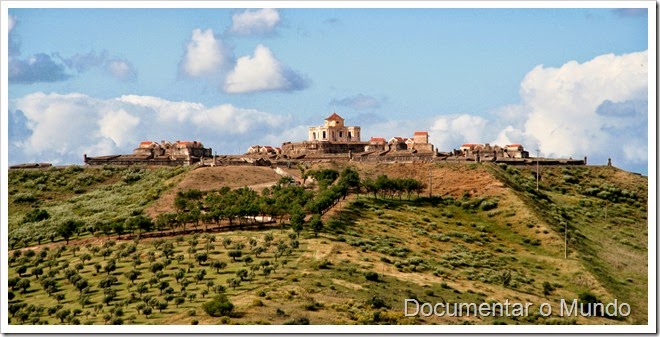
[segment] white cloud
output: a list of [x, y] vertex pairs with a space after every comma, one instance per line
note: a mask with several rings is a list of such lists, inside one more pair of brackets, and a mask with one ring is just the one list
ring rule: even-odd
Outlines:
[[8, 18], [8, 31], [11, 32], [11, 31], [14, 27], [16, 22], [16, 20], [13, 16], [9, 15]]
[[220, 71], [226, 57], [224, 53], [221, 40], [215, 38], [212, 28], [204, 31], [200, 29], [193, 29], [191, 40], [187, 45], [185, 54], [180, 66], [183, 73], [191, 77], [211, 76]]
[[92, 140], [92, 135], [84, 135], [84, 133], [95, 128], [96, 101], [83, 95], [74, 93], [66, 95], [35, 93], [16, 100], [15, 109], [22, 111], [26, 120], [26, 126], [32, 133], [27, 139], [17, 140], [20, 148], [29, 156], [42, 155], [47, 158], [55, 158], [67, 155], [81, 146]]
[[640, 170], [648, 160], [647, 144], [648, 140], [648, 51], [619, 55], [602, 55], [583, 63], [571, 61], [557, 68], [538, 65], [526, 75], [520, 86], [521, 103], [503, 107], [494, 113], [495, 118], [491, 119], [466, 114], [455, 116], [439, 116], [431, 128], [430, 139], [442, 152], [456, 148], [464, 142], [487, 143], [502, 145], [513, 143], [521, 143], [533, 154], [538, 148], [543, 156], [581, 158], [586, 155], [590, 158], [589, 163], [606, 163], [608, 158], [612, 158], [616, 166]]
[[[635, 107], [641, 108], [646, 105], [633, 103], [647, 101], [648, 79], [648, 53], [645, 51], [617, 56], [612, 54], [602, 55], [581, 64], [574, 61], [569, 62], [558, 68], [546, 68], [538, 66], [528, 73], [521, 84], [522, 105], [528, 113], [523, 132], [527, 137], [537, 139], [541, 151], [546, 155], [567, 156], [594, 155], [600, 159], [610, 155], [620, 155], [628, 140], [618, 139], [622, 134], [629, 132], [631, 128], [643, 127], [645, 131], [648, 118], [646, 109], [635, 111]], [[600, 107], [604, 104], [622, 103], [627, 101], [632, 102], [624, 105], [628, 110], [625, 115], [614, 116], [598, 112]], [[632, 136], [643, 137], [643, 143], [646, 143], [646, 133]]]
[[118, 98], [118, 100], [132, 105], [136, 107], [141, 107], [145, 108], [150, 112], [154, 114], [154, 118], [163, 123], [182, 123], [189, 119], [193, 115], [205, 109], [204, 105], [199, 103], [194, 103], [182, 101], [178, 102], [169, 101], [158, 97], [151, 96], [129, 95], [125, 95]]
[[483, 143], [490, 142], [492, 136], [487, 129], [489, 122], [484, 118], [467, 114], [460, 114], [462, 115], [442, 116], [436, 118], [431, 127], [429, 134], [429, 141], [435, 145], [441, 151], [449, 151], [460, 146], [462, 143]]
[[[137, 72], [131, 63], [125, 60], [113, 59], [109, 59], [109, 52], [105, 50], [98, 54], [94, 51], [82, 54], [78, 53], [68, 58], [63, 58], [57, 53], [50, 54], [40, 53], [32, 55], [26, 59], [10, 58], [9, 63], [9, 81], [13, 83], [30, 84], [40, 82], [56, 82], [66, 80], [76, 75], [90, 70], [96, 68], [101, 68], [117, 79], [124, 81], [134, 81], [137, 77]], [[20, 53], [15, 43], [10, 52], [16, 55]]]
[[254, 11], [247, 10], [239, 14], [232, 15], [232, 26], [229, 31], [239, 35], [248, 35], [265, 34], [271, 32], [280, 21], [280, 16], [277, 10], [273, 9], [263, 9]]
[[106, 65], [106, 69], [111, 75], [120, 80], [125, 81], [134, 81], [137, 77], [137, 72], [135, 68], [129, 63], [125, 61], [119, 60], [109, 60]]
[[100, 134], [103, 137], [111, 139], [117, 147], [121, 147], [135, 141], [135, 130], [141, 119], [130, 114], [123, 109], [115, 111], [111, 111], [102, 116], [98, 123]]
[[261, 91], [282, 90], [280, 91], [298, 90], [307, 86], [302, 77], [286, 67], [278, 60], [274, 56], [271, 50], [260, 44], [255, 49], [254, 56], [245, 56], [238, 59], [235, 68], [228, 75], [225, 81], [224, 90], [229, 93], [247, 93]]
[[276, 129], [290, 118], [259, 111], [254, 109], [243, 109], [235, 107], [230, 104], [225, 104], [207, 109], [206, 109], [192, 116], [191, 121], [201, 128], [207, 128], [211, 130], [219, 130], [231, 134], [242, 134], [259, 129], [267, 130], [270, 129]]
[[377, 108], [381, 106], [381, 101], [377, 98], [370, 96], [362, 94], [357, 94], [357, 95], [340, 99], [335, 99], [331, 100], [330, 104], [353, 108], [356, 109], [370, 109]]
[[10, 101], [10, 112], [16, 125], [12, 124], [15, 129], [24, 129], [25, 131], [12, 133], [9, 137], [10, 148], [9, 159], [10, 163], [32, 162], [81, 163], [83, 154], [94, 156], [113, 154], [130, 153], [142, 140], [199, 140], [220, 153], [241, 153], [254, 143], [280, 146], [282, 142], [295, 139], [285, 138], [298, 128], [290, 115], [280, 115], [253, 109], [240, 108], [229, 104], [207, 107], [199, 103], [170, 101], [159, 97], [130, 95], [107, 99], [100, 99], [77, 93], [65, 94], [54, 94], [35, 93]]

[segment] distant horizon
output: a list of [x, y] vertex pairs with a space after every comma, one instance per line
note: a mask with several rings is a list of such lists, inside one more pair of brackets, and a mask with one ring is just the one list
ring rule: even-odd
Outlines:
[[6, 11], [7, 63], [8, 163], [50, 162], [55, 165], [81, 163], [83, 154], [94, 156], [130, 153], [141, 140], [194, 139], [224, 154], [243, 154], [251, 145], [281, 146], [282, 142], [307, 140], [307, 130], [335, 111], [369, 137], [411, 137], [415, 131], [429, 131], [429, 141], [440, 151], [450, 151], [464, 143], [521, 144], [533, 155], [556, 158], [589, 158], [589, 162], [606, 165], [609, 157], [616, 167], [648, 175], [650, 134], [649, 79], [649, 55], [649, 10], [641, 8], [337, 8], [315, 9], [281, 8], [159, 8], [10, 8]]

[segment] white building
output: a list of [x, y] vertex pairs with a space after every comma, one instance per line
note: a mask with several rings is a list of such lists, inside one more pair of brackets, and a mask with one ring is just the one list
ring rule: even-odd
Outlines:
[[332, 114], [332, 115], [325, 119], [325, 125], [322, 126], [310, 127], [308, 140], [313, 141], [347, 142], [360, 142], [360, 126], [344, 126], [344, 119], [335, 113]]

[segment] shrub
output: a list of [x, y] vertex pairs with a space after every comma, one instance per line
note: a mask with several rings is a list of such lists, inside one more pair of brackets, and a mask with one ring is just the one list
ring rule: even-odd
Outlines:
[[555, 289], [549, 282], [545, 281], [542, 285], [543, 289], [543, 293], [546, 297], [551, 294], [554, 289]]
[[564, 182], [567, 183], [571, 184], [575, 184], [579, 182], [579, 180], [578, 178], [571, 175], [565, 174], [563, 177]]
[[369, 301], [368, 299], [367, 304], [371, 306], [375, 309], [384, 308], [388, 308], [388, 307], [385, 301], [381, 298], [377, 296], [373, 296]]
[[320, 303], [312, 299], [311, 299], [306, 303], [304, 304], [304, 308], [309, 311], [316, 311], [324, 306]]
[[217, 317], [226, 316], [232, 312], [234, 305], [228, 300], [226, 296], [218, 295], [212, 300], [203, 304], [202, 307], [204, 311], [208, 314], [213, 317]]
[[294, 319], [284, 322], [284, 325], [309, 325], [310, 323], [309, 319], [306, 317], [298, 317]]
[[39, 222], [50, 218], [50, 214], [45, 210], [39, 209], [40, 208], [36, 208], [26, 213], [26, 214], [23, 219], [24, 224], [25, 223], [32, 222]]
[[38, 198], [33, 195], [34, 194], [28, 193], [17, 193], [14, 197], [14, 203], [32, 203], [38, 201]]
[[369, 272], [365, 272], [365, 277], [367, 280], [376, 282], [379, 280], [379, 276], [378, 273], [370, 271]]
[[498, 202], [495, 200], [483, 200], [480, 204], [480, 206], [481, 210], [486, 211], [496, 208], [498, 206]]

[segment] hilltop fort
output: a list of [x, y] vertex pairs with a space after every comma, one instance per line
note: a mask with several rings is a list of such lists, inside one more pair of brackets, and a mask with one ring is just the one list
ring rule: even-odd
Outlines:
[[84, 153], [84, 162], [88, 165], [126, 165], [141, 164], [163, 166], [172, 166], [189, 165], [202, 162], [204, 158], [212, 158], [212, 149], [204, 147], [202, 143], [197, 141], [183, 141], [167, 142], [163, 140], [159, 143], [154, 141], [144, 141], [140, 143], [138, 147], [133, 150], [133, 154], [125, 155], [114, 155], [94, 157], [89, 157]]
[[84, 155], [84, 162], [88, 165], [135, 165], [174, 166], [198, 164], [203, 165], [255, 165], [259, 166], [286, 165], [299, 161], [346, 161], [369, 162], [422, 162], [440, 161], [463, 162], [490, 162], [525, 165], [531, 164], [550, 165], [586, 165], [588, 159], [532, 158], [521, 144], [498, 145], [469, 143], [463, 144], [457, 149], [446, 152], [439, 152], [429, 141], [429, 133], [425, 131], [415, 131], [411, 137], [392, 136], [388, 138], [371, 136], [368, 140], [363, 140], [360, 126], [346, 126], [344, 118], [334, 112], [325, 119], [323, 125], [308, 127], [308, 140], [296, 142], [285, 142], [279, 147], [268, 145], [252, 145], [241, 155], [224, 155], [214, 156], [211, 148], [206, 148], [200, 141], [185, 141], [165, 142], [143, 141], [134, 149], [132, 154], [91, 157]]

